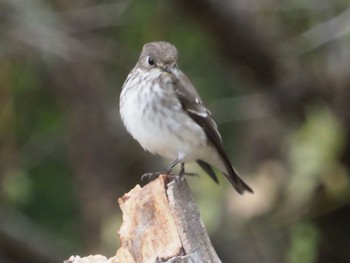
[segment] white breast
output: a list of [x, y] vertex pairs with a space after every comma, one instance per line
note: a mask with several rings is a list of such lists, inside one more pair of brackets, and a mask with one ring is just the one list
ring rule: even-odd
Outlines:
[[163, 75], [160, 82], [152, 80], [156, 79], [160, 80], [160, 74], [166, 74], [159, 71], [142, 72], [139, 68], [136, 73], [144, 76], [141, 82], [136, 79], [140, 78], [132, 78], [130, 73], [124, 85], [120, 99], [120, 112], [122, 120], [128, 131], [141, 145], [144, 149], [164, 157], [175, 159], [179, 156], [183, 156], [185, 162], [195, 161], [200, 157], [207, 147], [207, 141], [206, 136], [202, 128], [193, 121], [183, 110], [181, 104], [173, 90], [170, 79]]

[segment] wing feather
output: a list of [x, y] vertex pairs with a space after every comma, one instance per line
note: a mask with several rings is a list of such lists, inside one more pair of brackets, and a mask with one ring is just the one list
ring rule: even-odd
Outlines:
[[[197, 92], [187, 77], [180, 71], [174, 83], [175, 93], [181, 103], [182, 107], [187, 113], [198, 125], [202, 127], [206, 135], [209, 142], [214, 146], [221, 158], [228, 173], [224, 173], [224, 174], [236, 190], [241, 194], [245, 191], [253, 192], [251, 188], [240, 178], [238, 174], [233, 167], [222, 145], [222, 140], [220, 135], [216, 124], [211, 114], [208, 109], [204, 106]], [[216, 176], [214, 177], [215, 174], [211, 168], [209, 170], [210, 165], [200, 160], [196, 162], [209, 174], [209, 176], [215, 181]]]

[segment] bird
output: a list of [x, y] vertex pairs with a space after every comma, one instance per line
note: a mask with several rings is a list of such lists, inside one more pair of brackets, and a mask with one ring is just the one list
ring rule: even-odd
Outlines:
[[121, 119], [128, 132], [146, 151], [159, 156], [173, 160], [170, 166], [163, 171], [144, 174], [141, 179], [148, 178], [152, 179], [162, 174], [171, 174], [173, 169], [177, 164], [181, 164], [179, 175], [191, 174], [185, 172], [185, 163], [195, 162], [218, 184], [218, 179], [213, 167], [217, 168], [227, 179], [238, 193], [253, 192], [249, 185], [243, 181], [231, 163], [222, 143], [222, 139], [212, 115], [204, 105], [197, 91], [189, 79], [180, 69], [178, 65], [178, 50], [173, 44], [163, 41], [157, 41], [144, 44], [142, 51], [136, 64], [127, 77], [124, 83], [120, 94], [119, 107]]

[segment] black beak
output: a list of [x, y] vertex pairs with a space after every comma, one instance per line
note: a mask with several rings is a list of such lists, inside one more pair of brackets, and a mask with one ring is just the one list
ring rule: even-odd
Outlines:
[[168, 65], [167, 64], [164, 68], [165, 71], [169, 73], [172, 73], [172, 67], [171, 67]]
[[175, 74], [176, 69], [176, 65], [172, 66], [170, 65], [166, 65], [162, 68], [164, 68], [164, 71], [169, 72], [167, 73]]

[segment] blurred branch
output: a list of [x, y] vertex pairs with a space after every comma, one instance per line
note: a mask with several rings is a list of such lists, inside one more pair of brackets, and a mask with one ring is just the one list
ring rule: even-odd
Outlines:
[[299, 36], [291, 42], [301, 42], [305, 43], [306, 47], [301, 51], [307, 52], [320, 46], [326, 43], [337, 39], [342, 37], [350, 32], [350, 7], [337, 16], [324, 22], [317, 25], [305, 32]]
[[230, 5], [230, 1], [200, 0], [183, 0], [175, 2], [180, 3], [183, 9], [192, 15], [196, 16], [202, 26], [208, 30], [216, 37], [218, 46], [224, 54], [224, 57], [230, 61], [234, 61], [252, 69], [253, 73], [260, 82], [266, 85], [276, 82], [277, 76], [277, 70], [279, 67], [278, 61], [275, 56], [275, 50], [271, 48], [267, 41], [264, 37], [262, 33], [256, 31], [250, 24], [249, 19], [241, 20], [233, 13]]
[[0, 239], [1, 255], [2, 257], [6, 256], [6, 262], [35, 263], [33, 262], [52, 263], [59, 262], [64, 257], [62, 251], [59, 251], [59, 246], [51, 237], [46, 235], [36, 226], [19, 214], [9, 210], [0, 209]]
[[324, 80], [318, 80], [316, 79], [298, 66], [292, 68], [278, 57], [278, 49], [276, 43], [269, 43], [264, 34], [260, 31], [252, 26], [247, 16], [238, 16], [240, 10], [235, 10], [229, 1], [200, 0], [194, 0], [186, 1], [176, 1], [181, 3], [181, 7], [190, 14], [196, 16], [202, 26], [209, 30], [216, 40], [217, 45], [230, 64], [235, 65], [239, 64], [245, 68], [250, 69], [254, 76], [260, 89], [269, 93], [270, 101], [270, 106], [273, 112], [281, 112], [295, 119], [303, 119], [305, 105], [311, 101], [316, 101], [324, 98], [326, 95], [323, 88], [326, 84]]
[[122, 1], [118, 3], [106, 5], [97, 5], [87, 8], [71, 11], [61, 13], [53, 11], [39, 0], [27, 2], [28, 1], [15, 1], [1, 0], [8, 5], [9, 9], [3, 22], [8, 23], [5, 34], [13, 39], [40, 50], [42, 52], [46, 52], [65, 60], [73, 61], [80, 57], [80, 59], [101, 59], [109, 62], [110, 55], [106, 49], [99, 49], [91, 42], [105, 41], [94, 35], [94, 39], [88, 38], [83, 41], [72, 34], [75, 33], [82, 33], [91, 30], [113, 26], [120, 25], [122, 15], [131, 1]]
[[70, 24], [80, 25], [70, 30], [77, 30], [78, 32], [82, 32], [88, 30], [92, 30], [102, 28], [106, 28], [112, 26], [119, 26], [123, 24], [122, 16], [125, 11], [128, 7], [131, 2], [130, 0], [125, 0], [118, 3], [108, 4], [101, 4], [94, 6], [86, 8], [82, 8], [78, 10], [70, 10], [65, 12], [61, 14], [62, 19]]

